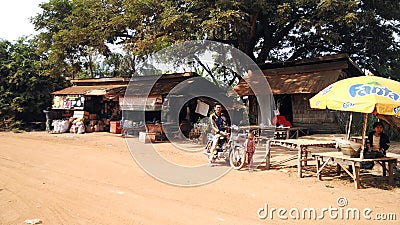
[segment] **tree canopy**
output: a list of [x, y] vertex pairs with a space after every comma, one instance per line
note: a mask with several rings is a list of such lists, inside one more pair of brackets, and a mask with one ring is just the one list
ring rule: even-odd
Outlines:
[[41, 50], [49, 54], [49, 63], [60, 65], [51, 72], [62, 72], [67, 75], [76, 74], [84, 70], [93, 74], [93, 61], [91, 57], [95, 54], [111, 57], [110, 44], [122, 46], [125, 51], [136, 57], [142, 57], [178, 42], [204, 39], [218, 41], [232, 45], [240, 49], [258, 63], [300, 59], [335, 53], [347, 53], [361, 66], [380, 76], [400, 78], [399, 61], [399, 16], [400, 5], [398, 1], [380, 0], [271, 0], [238, 1], [223, 0], [61, 0], [52, 0], [41, 4], [43, 12], [32, 19], [37, 30], [41, 32], [37, 38]]
[[51, 97], [50, 93], [65, 86], [66, 83], [64, 78], [60, 76], [47, 76], [42, 71], [46, 69], [41, 63], [43, 59], [40, 55], [36, 53], [36, 47], [33, 42], [21, 38], [15, 43], [11, 43], [0, 39], [0, 129], [8, 129], [20, 127], [24, 125], [23, 123], [35, 121], [42, 121], [44, 117], [42, 110], [51, 105]]

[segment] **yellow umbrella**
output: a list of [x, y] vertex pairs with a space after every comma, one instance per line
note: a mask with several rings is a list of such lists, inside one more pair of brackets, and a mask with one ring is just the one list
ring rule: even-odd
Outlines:
[[[400, 82], [385, 78], [374, 76], [360, 76], [341, 80], [330, 85], [321, 91], [316, 95], [310, 99], [310, 107], [320, 109], [328, 109], [344, 111], [365, 113], [364, 118], [363, 130], [362, 134], [363, 140], [362, 149], [364, 149], [365, 143], [365, 137], [367, 118], [367, 113], [375, 113], [385, 115], [391, 115], [400, 116]], [[361, 158], [363, 158], [363, 151], [361, 151]]]

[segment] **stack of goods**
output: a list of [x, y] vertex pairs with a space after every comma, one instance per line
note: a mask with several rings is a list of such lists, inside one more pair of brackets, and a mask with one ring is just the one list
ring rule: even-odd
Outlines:
[[94, 131], [96, 132], [100, 132], [104, 131], [104, 122], [102, 120], [98, 120], [96, 125], [94, 125]]
[[54, 133], [64, 133], [68, 131], [70, 124], [71, 123], [67, 120], [54, 120], [52, 124], [52, 125], [54, 128], [53, 134]]
[[83, 123], [84, 119], [85, 118], [81, 118], [77, 119], [72, 122], [72, 127], [71, 125], [70, 132], [72, 133], [81, 134], [85, 133], [86, 129], [85, 128], [84, 121]]

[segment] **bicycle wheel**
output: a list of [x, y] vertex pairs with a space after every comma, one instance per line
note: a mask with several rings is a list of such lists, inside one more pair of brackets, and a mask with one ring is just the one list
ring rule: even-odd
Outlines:
[[236, 147], [231, 151], [230, 156], [230, 166], [234, 169], [238, 170], [242, 168], [244, 166], [245, 162], [245, 151], [244, 147]]

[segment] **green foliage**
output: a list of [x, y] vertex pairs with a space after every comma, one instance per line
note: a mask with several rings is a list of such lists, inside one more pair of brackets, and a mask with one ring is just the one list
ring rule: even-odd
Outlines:
[[51, 105], [51, 97], [50, 93], [65, 86], [65, 79], [57, 75], [49, 76], [43, 73], [41, 67], [41, 56], [36, 53], [36, 46], [33, 41], [29, 41], [21, 38], [20, 40], [13, 44], [7, 41], [0, 40], [0, 125], [0, 129], [10, 129], [23, 127], [27, 122], [44, 120], [44, 115], [41, 111]]
[[131, 77], [133, 73], [134, 75], [135, 69], [136, 57], [132, 54], [127, 54], [123, 55], [118, 53], [111, 53], [98, 68], [95, 73], [96, 73], [95, 77]]
[[15, 128], [11, 130], [13, 131], [11, 132], [16, 133], [22, 133], [25, 131], [17, 128]]
[[247, 1], [225, 0], [208, 1], [198, 0], [101, 0], [51, 0], [40, 5], [44, 11], [33, 19], [36, 29], [41, 31], [38, 39], [43, 53], [48, 54], [48, 65], [58, 65], [49, 67], [50, 72], [60, 72], [72, 76], [82, 72], [96, 77], [95, 70], [118, 76], [119, 72], [102, 71], [91, 58], [98, 54], [112, 58], [108, 44], [122, 45], [125, 50], [136, 56], [135, 60], [178, 42], [207, 39], [231, 44], [244, 52], [257, 62], [292, 60], [330, 54], [347, 52], [361, 66], [366, 68], [377, 75], [400, 78], [398, 67], [399, 59], [399, 37], [399, 1], [377, 0], [350, 0], [346, 1], [336, 0], [265, 0]]

